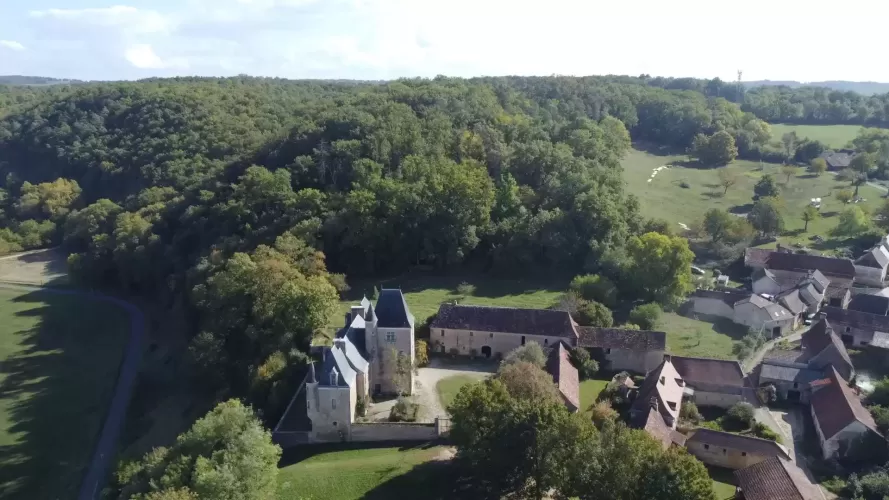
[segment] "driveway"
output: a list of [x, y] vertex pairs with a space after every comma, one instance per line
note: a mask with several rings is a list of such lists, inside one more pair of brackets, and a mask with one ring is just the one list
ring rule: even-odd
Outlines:
[[776, 344], [782, 341], [793, 342], [800, 341], [802, 336], [811, 326], [805, 326], [802, 331], [785, 336], [773, 339], [767, 342], [751, 356], [742, 362], [742, 367], [745, 373], [749, 374], [760, 363], [767, 352], [773, 349]]
[[780, 409], [770, 409], [764, 406], [758, 406], [755, 410], [755, 420], [766, 425], [781, 435], [784, 444], [796, 464], [806, 475], [811, 482], [819, 486], [818, 490], [821, 494], [821, 500], [826, 500], [827, 496], [816, 481], [808, 467], [806, 458], [801, 451], [805, 433], [806, 420], [803, 413], [807, 409], [803, 407], [795, 407]]
[[0, 280], [0, 288], [25, 291], [36, 291], [59, 295], [75, 295], [114, 304], [126, 310], [130, 315], [131, 321], [129, 342], [125, 350], [113, 396], [91, 460], [81, 485], [77, 500], [95, 500], [104, 486], [111, 460], [116, 456], [117, 445], [132, 392], [140, 368], [145, 321], [142, 312], [135, 306], [120, 299], [88, 291], [58, 289], [35, 286], [5, 283]]
[[430, 420], [439, 417], [445, 417], [447, 413], [440, 400], [436, 388], [439, 381], [453, 376], [464, 375], [481, 381], [493, 374], [496, 369], [496, 364], [486, 363], [464, 362], [431, 358], [429, 366], [419, 369], [415, 382], [416, 400], [423, 407], [426, 418]]

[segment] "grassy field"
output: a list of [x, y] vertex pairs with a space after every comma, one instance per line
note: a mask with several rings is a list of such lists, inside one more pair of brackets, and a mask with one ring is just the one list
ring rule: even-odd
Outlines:
[[[703, 169], [679, 166], [688, 159], [684, 156], [663, 156], [632, 150], [623, 163], [628, 190], [639, 198], [642, 214], [647, 217], [664, 219], [672, 224], [678, 233], [682, 231], [678, 223], [690, 224], [700, 220], [708, 209], [719, 208], [742, 214], [748, 212], [752, 204], [753, 186], [764, 173], [771, 173], [782, 186], [782, 198], [785, 204], [784, 215], [786, 231], [778, 240], [783, 244], [799, 243], [818, 249], [820, 245], [813, 245], [809, 237], [817, 234], [828, 239], [830, 230], [836, 226], [839, 212], [845, 207], [831, 195], [836, 190], [849, 187], [849, 182], [838, 182], [834, 176], [828, 174], [816, 177], [802, 170], [785, 185], [785, 178], [780, 171], [780, 165], [765, 163], [761, 169], [760, 163], [740, 160], [728, 166], [739, 173], [739, 181], [724, 194], [718, 182], [718, 169]], [[822, 219], [809, 223], [808, 231], [803, 231], [804, 223], [799, 217], [811, 198], [822, 197]], [[873, 210], [880, 205], [883, 192], [873, 187], [865, 185], [861, 187], [859, 195], [867, 200], [863, 205]], [[660, 171], [651, 182], [647, 182], [655, 167], [672, 164], [673, 167]], [[832, 245], [828, 242], [821, 245], [824, 250], [830, 249]], [[680, 187], [685, 181], [690, 187]]]
[[[451, 275], [445, 276], [421, 272], [416, 272], [384, 280], [350, 283], [352, 289], [347, 300], [340, 302], [340, 311], [331, 320], [331, 328], [341, 328], [343, 323], [343, 315], [349, 311], [351, 306], [359, 302], [363, 294], [370, 294], [374, 287], [401, 288], [418, 325], [422, 324], [430, 316], [436, 313], [442, 303], [459, 299], [462, 304], [533, 308], [547, 308], [554, 304], [567, 287], [570, 278], [541, 281], [496, 279], [479, 275]], [[464, 296], [457, 293], [456, 289], [464, 281], [476, 287], [473, 294]]]
[[326, 500], [330, 499], [349, 500], [381, 498], [415, 498], [425, 485], [421, 477], [412, 478], [404, 475], [417, 466], [430, 461], [445, 453], [445, 448], [438, 446], [403, 449], [399, 447], [344, 450], [319, 453], [306, 459], [280, 469], [278, 476], [278, 499]]
[[439, 399], [443, 408], [447, 409], [453, 401], [461, 388], [467, 384], [479, 381], [479, 378], [468, 375], [457, 375], [439, 380], [436, 386], [436, 392], [438, 393]]
[[123, 350], [128, 338], [128, 318], [124, 311], [113, 306], [76, 297], [0, 290], [0, 499], [74, 498], [90, 457], [114, 387]]
[[580, 390], [580, 411], [586, 411], [595, 401], [600, 392], [606, 387], [610, 380], [591, 379], [581, 382], [579, 390]]
[[667, 349], [670, 353], [682, 356], [691, 356], [728, 359], [736, 359], [732, 352], [733, 345], [747, 333], [747, 327], [735, 324], [728, 320], [712, 323], [693, 319], [671, 312], [667, 312], [662, 315], [658, 328], [668, 333], [667, 338]]
[[836, 149], [845, 147], [849, 142], [855, 138], [862, 126], [854, 125], [805, 125], [783, 124], [770, 124], [772, 135], [775, 140], [780, 141], [783, 134], [795, 131], [798, 137], [816, 140]]

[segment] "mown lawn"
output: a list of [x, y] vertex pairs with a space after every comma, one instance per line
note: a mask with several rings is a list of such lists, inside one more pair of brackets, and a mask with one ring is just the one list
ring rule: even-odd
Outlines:
[[436, 391], [439, 397], [440, 402], [443, 408], [447, 409], [451, 404], [462, 387], [467, 384], [478, 382], [481, 378], [468, 375], [455, 375], [439, 380], [436, 386]]
[[[687, 157], [656, 155], [633, 149], [623, 162], [625, 180], [629, 191], [638, 197], [643, 216], [662, 219], [671, 223], [676, 231], [681, 234], [680, 222], [689, 225], [702, 219], [705, 212], [713, 207], [741, 214], [747, 213], [752, 206], [753, 186], [765, 173], [772, 174], [782, 186], [782, 198], [785, 204], [784, 217], [786, 231], [778, 240], [783, 244], [800, 243], [813, 248], [828, 251], [836, 246], [828, 234], [837, 224], [839, 213], [846, 207], [833, 197], [833, 192], [850, 186], [848, 182], [839, 182], [833, 175], [827, 174], [817, 177], [799, 169], [798, 174], [787, 182], [780, 170], [780, 165], [739, 160], [727, 167], [739, 173], [738, 182], [725, 193], [719, 184], [718, 169], [706, 169], [679, 166], [683, 162], [687, 162]], [[803, 231], [804, 225], [800, 215], [811, 198], [822, 198], [822, 219], [808, 223], [808, 231]], [[880, 204], [883, 192], [866, 184], [860, 188], [859, 195], [867, 200], [863, 205], [874, 211]], [[673, 166], [659, 172], [651, 182], [647, 182], [655, 168], [664, 165]], [[830, 240], [816, 245], [810, 240], [814, 234]], [[684, 181], [689, 188], [680, 187]]]
[[0, 289], [0, 499], [74, 498], [91, 455], [115, 385], [122, 354], [129, 337], [129, 320], [126, 312], [114, 306], [74, 296], [53, 295], [43, 292], [20, 292]]
[[595, 401], [601, 391], [606, 387], [610, 380], [591, 379], [581, 382], [580, 387], [580, 411], [586, 411]]
[[728, 500], [734, 498], [736, 489], [735, 481], [732, 470], [723, 468], [708, 466], [708, 471], [712, 480], [714, 492], [715, 492], [717, 500]]
[[279, 469], [278, 480], [278, 498], [285, 500], [297, 499], [306, 500], [355, 500], [365, 498], [417, 498], [424, 481], [419, 476], [416, 481], [406, 480], [404, 475], [419, 465], [431, 461], [442, 454], [446, 448], [439, 446], [427, 446], [405, 449], [397, 447], [383, 448], [337, 450], [318, 453], [297, 463]]
[[[374, 287], [399, 288], [403, 291], [411, 312], [415, 315], [417, 325], [424, 323], [428, 317], [436, 313], [442, 303], [457, 300], [464, 304], [530, 308], [547, 308], [554, 304], [567, 287], [570, 277], [541, 280], [520, 280], [498, 279], [476, 274], [468, 274], [442, 275], [424, 272], [414, 272], [392, 278], [376, 280], [350, 282], [351, 289], [348, 299], [341, 301], [339, 311], [331, 320], [331, 328], [341, 328], [344, 322], [343, 318], [353, 304], [357, 304], [365, 292], [369, 298]], [[463, 281], [475, 287], [474, 293], [467, 295], [460, 295], [456, 289]]]
[[747, 333], [747, 328], [742, 325], [737, 325], [726, 319], [715, 323], [692, 319], [672, 312], [664, 312], [657, 328], [667, 333], [667, 351], [677, 355], [729, 359], [736, 359], [732, 351], [733, 345]]
[[806, 125], [784, 124], [770, 124], [772, 135], [775, 140], [780, 141], [782, 136], [788, 132], [795, 131], [799, 138], [808, 138], [812, 140], [816, 140], [836, 149], [846, 147], [849, 142], [854, 139], [862, 127], [858, 125]]

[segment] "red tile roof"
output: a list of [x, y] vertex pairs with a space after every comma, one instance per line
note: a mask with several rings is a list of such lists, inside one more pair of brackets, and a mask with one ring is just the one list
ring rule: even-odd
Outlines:
[[775, 458], [771, 458], [764, 461], [734, 472], [739, 487], [745, 500], [812, 500], [822, 498], [817, 486], [813, 485], [806, 476], [804, 472], [791, 462]]
[[810, 399], [813, 412], [825, 440], [829, 439], [857, 420], [878, 434], [875, 422], [869, 411], [863, 406], [859, 398], [849, 386], [847, 381], [831, 366], [828, 371], [828, 376], [821, 388], [814, 392]]
[[557, 346], [551, 350], [547, 363], [547, 370], [552, 376], [554, 381], [567, 404], [572, 411], [580, 409], [579, 386], [580, 384], [578, 371], [573, 365], [570, 360], [570, 353], [563, 343], [559, 342]]
[[578, 347], [614, 348], [638, 351], [663, 351], [666, 347], [666, 333], [658, 331], [648, 331], [611, 328], [587, 327], [578, 327], [579, 338]]

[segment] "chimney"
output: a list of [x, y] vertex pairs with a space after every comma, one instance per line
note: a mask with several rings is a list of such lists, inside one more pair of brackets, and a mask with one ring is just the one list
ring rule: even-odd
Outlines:
[[817, 315], [817, 318], [819, 321], [825, 319], [827, 315], [825, 311], [819, 311]]
[[345, 351], [345, 339], [341, 338], [335, 338], [333, 341], [334, 348], [336, 348], [342, 351]]
[[355, 306], [351, 306], [351, 310], [350, 314], [352, 322], [356, 317], [362, 317], [363, 319], [365, 315], [365, 311], [363, 306], [359, 305]]
[[667, 362], [671, 364], [672, 364], [672, 358], [670, 354], [665, 354], [663, 359]]

